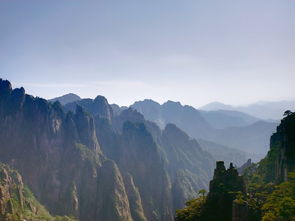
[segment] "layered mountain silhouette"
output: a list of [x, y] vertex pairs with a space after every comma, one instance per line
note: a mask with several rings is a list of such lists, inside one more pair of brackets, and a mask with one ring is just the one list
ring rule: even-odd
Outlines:
[[253, 158], [259, 159], [267, 152], [269, 144], [269, 137], [275, 130], [277, 123], [265, 121], [259, 119], [243, 113], [235, 111], [227, 111], [223, 110], [219, 111], [200, 111], [190, 106], [184, 105], [184, 106], [179, 102], [168, 101], [162, 105], [152, 100], [146, 100], [137, 102], [130, 106], [144, 115], [146, 119], [155, 122], [161, 127], [168, 123], [173, 123], [187, 133], [188, 135], [197, 139], [201, 139], [213, 142], [223, 146], [240, 150], [257, 156]]
[[[215, 160], [210, 153], [202, 149], [197, 141], [191, 138], [174, 124], [169, 123], [161, 130], [157, 124], [146, 120], [143, 115], [131, 108], [121, 108], [115, 112], [105, 97], [98, 96], [94, 99], [79, 99], [63, 106], [59, 101], [52, 102], [26, 94], [24, 88], [12, 89], [10, 82], [5, 80], [0, 80], [0, 161], [19, 173], [25, 186], [30, 189], [38, 202], [44, 206], [48, 214], [72, 217], [84, 221], [148, 221], [172, 221], [175, 209], [183, 207], [185, 201], [198, 193], [199, 189], [208, 188], [208, 181], [211, 179]], [[8, 194], [6, 199], [12, 198]]]
[[222, 129], [230, 127], [238, 127], [247, 126], [261, 120], [261, 119], [252, 116], [244, 113], [243, 112], [226, 110], [206, 111], [199, 110], [199, 111], [204, 119], [211, 125], [211, 127], [218, 129]]
[[64, 105], [68, 103], [73, 102], [80, 100], [82, 99], [77, 95], [73, 93], [71, 93], [58, 97], [48, 100], [51, 102], [59, 101], [62, 105]]
[[[187, 105], [183, 105], [179, 102], [168, 101], [162, 105], [150, 99], [136, 102], [130, 107], [136, 110], [142, 114], [144, 118], [157, 124], [163, 130], [166, 124], [172, 123], [184, 131], [190, 136], [198, 140], [200, 139], [204, 141], [202, 146], [205, 150], [209, 146], [207, 150], [212, 154], [215, 159], [219, 159], [222, 152], [227, 153], [231, 150], [230, 156], [236, 156], [230, 160], [229, 157], [223, 158], [227, 163], [227, 159], [235, 164], [240, 165], [249, 157], [256, 161], [262, 158], [267, 152], [269, 144], [269, 136], [273, 133], [278, 122], [268, 120], [264, 120], [239, 111], [231, 110], [219, 110], [220, 107], [231, 109], [229, 105], [224, 105], [218, 102], [212, 103], [212, 109], [218, 109], [213, 111], [199, 110]], [[111, 105], [114, 115], [119, 115], [122, 111], [127, 109], [127, 107], [121, 107], [115, 104]], [[65, 106], [73, 111], [76, 104], [75, 102], [68, 102]], [[91, 102], [91, 99], [83, 99], [83, 103], [87, 106], [87, 100]], [[64, 96], [55, 99], [63, 101]]]
[[282, 113], [284, 113], [284, 111], [289, 109], [292, 110], [295, 108], [295, 100], [290, 100], [292, 101], [287, 101], [265, 102], [259, 102], [248, 105], [240, 106], [234, 106], [225, 104], [218, 102], [213, 102], [199, 108], [201, 110], [211, 111], [214, 110], [225, 110], [238, 111], [243, 112], [256, 117], [259, 118], [268, 120], [271, 119], [278, 120], [282, 118]]

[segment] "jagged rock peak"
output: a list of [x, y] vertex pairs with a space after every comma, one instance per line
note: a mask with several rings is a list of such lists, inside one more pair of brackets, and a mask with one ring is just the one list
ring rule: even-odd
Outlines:
[[23, 87], [19, 88], [15, 88], [13, 91], [10, 81], [6, 80], [2, 80], [0, 77], [0, 96], [2, 95], [6, 95], [10, 94], [14, 96], [15, 97], [22, 97], [22, 99], [25, 95], [25, 91]]
[[[220, 186], [217, 184], [222, 183], [227, 188], [232, 188], [243, 189], [244, 187], [244, 182], [242, 176], [239, 176], [237, 169], [234, 167], [232, 163], [230, 163], [230, 165], [228, 169], [226, 170], [225, 166], [223, 161], [217, 161], [216, 164], [216, 168], [214, 171], [214, 177], [212, 181], [210, 183], [210, 192], [212, 192], [212, 193], [220, 190]], [[234, 187], [232, 186], [234, 183]]]
[[160, 106], [161, 105], [157, 102], [151, 99], [145, 99], [142, 101], [137, 101], [131, 106], [144, 103], [144, 104], [148, 104], [147, 103], [149, 104], [158, 105]]
[[98, 112], [98, 116], [108, 119], [110, 122], [113, 116], [113, 110], [111, 106], [108, 102], [108, 100], [103, 96], [99, 95], [94, 99], [93, 103], [94, 102]]
[[227, 170], [225, 168], [224, 161], [217, 161], [216, 164], [216, 170], [218, 171], [222, 171]]
[[25, 90], [22, 86], [21, 88], [15, 88], [11, 93], [13, 96], [18, 97], [24, 97], [25, 95]]
[[217, 161], [216, 164], [216, 169], [214, 171], [214, 179], [217, 179], [223, 176], [223, 175], [226, 171], [225, 164], [224, 166], [224, 161]]
[[167, 105], [176, 106], [182, 106], [180, 102], [177, 102], [169, 100], [167, 102], [163, 103], [163, 105]]
[[104, 104], [107, 105], [109, 104], [107, 99], [103, 96], [101, 95], [100, 95], [96, 96], [96, 98], [94, 100], [94, 102], [99, 102]]
[[252, 160], [250, 159], [248, 159], [247, 162], [245, 162], [242, 166], [238, 168], [238, 171], [240, 175], [243, 175], [246, 169], [250, 167], [252, 164]]
[[11, 83], [7, 80], [2, 80], [0, 77], [0, 96], [3, 95], [7, 95], [11, 93], [12, 92], [12, 88]]

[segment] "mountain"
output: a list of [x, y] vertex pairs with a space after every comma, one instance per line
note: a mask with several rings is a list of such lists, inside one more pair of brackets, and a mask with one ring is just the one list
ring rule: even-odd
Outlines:
[[256, 161], [255, 155], [250, 155], [250, 154], [240, 150], [232, 148], [227, 147], [223, 145], [218, 144], [211, 141], [200, 139], [198, 139], [198, 143], [202, 146], [201, 147], [212, 155], [215, 161], [224, 161], [226, 165], [228, 165], [232, 162], [235, 165], [241, 165], [249, 158], [255, 159]]
[[13, 170], [8, 166], [0, 163], [0, 209], [0, 220], [4, 221], [17, 220], [30, 220], [41, 221], [45, 220], [58, 221], [70, 221], [74, 220], [68, 217], [55, 217], [51, 216], [49, 212], [38, 202], [32, 193], [29, 188], [24, 185], [21, 175], [17, 171]]
[[200, 111], [200, 112], [202, 116], [211, 126], [212, 127], [218, 129], [222, 129], [230, 127], [236, 127], [247, 126], [261, 120], [261, 119], [252, 116], [238, 111], [222, 110], [218, 110], [214, 111]]
[[53, 102], [58, 101], [63, 105], [65, 105], [65, 104], [80, 100], [82, 99], [77, 95], [72, 93], [71, 93], [58, 97], [48, 100], [49, 101], [53, 103]]
[[220, 102], [212, 102], [210, 103], [205, 105], [197, 109], [202, 110], [208, 111], [217, 110], [234, 110], [234, 107], [230, 105], [224, 104]]
[[[12, 89], [10, 81], [0, 80], [0, 161], [19, 172], [25, 185], [30, 189], [38, 201], [53, 215], [70, 216], [82, 221], [103, 221], [107, 220], [118, 221], [173, 221], [174, 211], [183, 206], [188, 197], [196, 196], [200, 188], [208, 188], [208, 182], [212, 176], [214, 164], [214, 158], [200, 147], [199, 143], [174, 125], [169, 123], [162, 131], [156, 124], [146, 120], [142, 114], [130, 108], [115, 112], [104, 96], [98, 96], [94, 99], [82, 99], [62, 106], [58, 101], [52, 103], [40, 98], [26, 94], [24, 88]], [[0, 193], [0, 202], [4, 197]]]
[[223, 161], [217, 162], [213, 178], [210, 182], [209, 194], [206, 196], [204, 191], [199, 192], [204, 195], [187, 202], [187, 207], [176, 212], [176, 221], [212, 221], [216, 220], [229, 221], [235, 220], [238, 221], [265, 221], [294, 220], [295, 214], [295, 132], [295, 113], [289, 112], [281, 121], [275, 132], [270, 139], [270, 148], [266, 157], [256, 164], [252, 164], [250, 159], [244, 164], [242, 170], [244, 176], [239, 176], [236, 168], [231, 164], [229, 169], [226, 170]]
[[[205, 181], [210, 179], [212, 175], [214, 160], [210, 154], [202, 150], [197, 141], [192, 139], [184, 132], [172, 124], [168, 124], [161, 130], [157, 124], [145, 120], [144, 116], [132, 108], [123, 108], [119, 111], [113, 110], [114, 105], [109, 105], [104, 97], [98, 96], [94, 100], [88, 99], [83, 99], [79, 101], [67, 104], [65, 108], [72, 111], [77, 105], [81, 106], [88, 112], [95, 116], [95, 122], [97, 130], [97, 136], [100, 141], [102, 149], [106, 156], [117, 163], [124, 176], [132, 176], [135, 183], [138, 183], [139, 196], [143, 204], [143, 210], [150, 211], [148, 214], [153, 214], [158, 208], [162, 208], [163, 193], [172, 198], [166, 200], [165, 204], [170, 212], [169, 217], [173, 216], [174, 211], [169, 208], [180, 208], [184, 203], [190, 193], [196, 196], [198, 189], [207, 188]], [[144, 177], [151, 177], [154, 182], [146, 182]], [[150, 215], [146, 217], [149, 220], [156, 219]], [[146, 175], [141, 174], [144, 167]], [[161, 181], [163, 184], [154, 183]], [[158, 190], [154, 190], [156, 185]], [[157, 192], [161, 190], [161, 195]], [[145, 205], [146, 201], [150, 203]]]
[[10, 82], [0, 80], [0, 140], [1, 144], [0, 153], [0, 161], [19, 171], [23, 178], [24, 184], [28, 186], [41, 204], [45, 206], [51, 214], [73, 216], [82, 221], [87, 220], [99, 221], [106, 220], [131, 221], [132, 219], [127, 195], [122, 176], [116, 164], [103, 155], [96, 136], [93, 118], [78, 106], [75, 112], [64, 113], [59, 102], [50, 103], [43, 99], [30, 96], [26, 94], [23, 88], [12, 90]]
[[269, 144], [269, 137], [274, 131], [277, 124], [272, 122], [262, 121], [257, 118], [251, 116], [237, 111], [200, 111], [190, 106], [184, 106], [177, 102], [169, 101], [161, 105], [158, 103], [151, 100], [137, 101], [131, 107], [143, 114], [146, 119], [154, 122], [163, 128], [168, 123], [172, 123], [184, 131], [190, 136], [198, 140], [201, 139], [213, 142], [220, 145], [230, 148], [237, 149], [252, 155], [254, 161], [261, 159], [267, 151]]
[[232, 106], [217, 102], [210, 103], [206, 105], [199, 108], [201, 110], [211, 111], [214, 110], [227, 110], [244, 112], [245, 113], [256, 117], [262, 119], [267, 119], [265, 120], [272, 119], [277, 120], [281, 118], [285, 110], [293, 110], [295, 107], [295, 100], [290, 100], [292, 101], [287, 101], [265, 102], [259, 102], [248, 105], [242, 106]]
[[172, 123], [176, 125], [187, 133], [191, 136], [197, 138], [202, 137], [207, 134], [211, 132], [211, 127], [209, 123], [202, 117], [201, 113], [194, 108], [190, 106], [186, 105], [184, 106], [179, 102], [168, 101], [162, 105], [152, 100], [145, 100], [136, 102], [129, 107], [136, 109], [138, 112], [142, 113], [147, 120], [157, 123], [163, 129], [167, 123]]
[[266, 154], [269, 147], [269, 138], [276, 128], [277, 124], [269, 122], [262, 121], [258, 121], [250, 125], [241, 127], [231, 127], [216, 131], [217, 132], [213, 133], [205, 138], [217, 143], [249, 153], [258, 155], [257, 157], [261, 159]]

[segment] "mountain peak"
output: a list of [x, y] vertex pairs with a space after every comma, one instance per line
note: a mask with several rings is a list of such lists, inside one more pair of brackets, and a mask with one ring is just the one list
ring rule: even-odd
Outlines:
[[134, 102], [134, 104], [130, 106], [137, 106], [141, 105], [139, 106], [146, 105], [150, 105], [159, 106], [161, 105], [157, 102], [151, 99], [145, 99], [141, 101], [138, 101]]
[[94, 100], [94, 102], [101, 103], [107, 105], [109, 104], [107, 99], [103, 96], [101, 95], [100, 95], [96, 96], [96, 98]]
[[7, 80], [2, 80], [0, 77], [0, 94], [3, 95], [1, 94], [5, 95], [10, 94], [12, 92], [12, 88], [11, 83]]
[[212, 102], [205, 105], [199, 108], [201, 110], [208, 110], [206, 111], [213, 110], [231, 110], [234, 108], [230, 105], [228, 105], [220, 102], [214, 101], [216, 102]]
[[64, 95], [63, 95], [59, 97], [55, 97], [55, 98], [48, 100], [51, 102], [59, 101], [62, 105], [67, 105], [65, 104], [69, 103], [81, 100], [81, 99], [82, 98], [77, 95], [73, 93], [69, 93]]
[[180, 102], [178, 101], [173, 101], [169, 100], [166, 102], [162, 104], [165, 105], [171, 105], [178, 106], [182, 106]]

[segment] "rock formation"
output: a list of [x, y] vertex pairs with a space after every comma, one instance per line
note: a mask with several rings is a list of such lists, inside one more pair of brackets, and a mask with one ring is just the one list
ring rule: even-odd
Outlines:
[[180, 208], [191, 195], [196, 195], [199, 189], [206, 188], [213, 169], [213, 159], [211, 155], [201, 149], [196, 141], [191, 139], [183, 132], [173, 125], [169, 125], [163, 132], [156, 124], [146, 121], [142, 115], [131, 108], [114, 113], [111, 106], [104, 97], [98, 96], [94, 99], [82, 99], [63, 106], [58, 102], [51, 103], [41, 98], [36, 98], [26, 94], [23, 88], [13, 89], [8, 81], [0, 80], [0, 162], [5, 163], [18, 170], [22, 176], [25, 184], [30, 188], [36, 197], [52, 214], [73, 216], [82, 221], [172, 221], [175, 209]]
[[[17, 171], [13, 170], [6, 165], [0, 163], [0, 220], [5, 221], [30, 220], [38, 221], [45, 220], [57, 220], [57, 217], [52, 217], [46, 209], [36, 200], [34, 196], [31, 192], [24, 184], [21, 175]], [[59, 221], [68, 221], [73, 220], [68, 217], [59, 217]]]
[[275, 168], [275, 172], [274, 176], [277, 183], [288, 180], [287, 179], [288, 172], [295, 170], [295, 114], [291, 113], [290, 115], [281, 120], [281, 124], [277, 127], [277, 131], [272, 136], [270, 142], [271, 150], [276, 151]]

